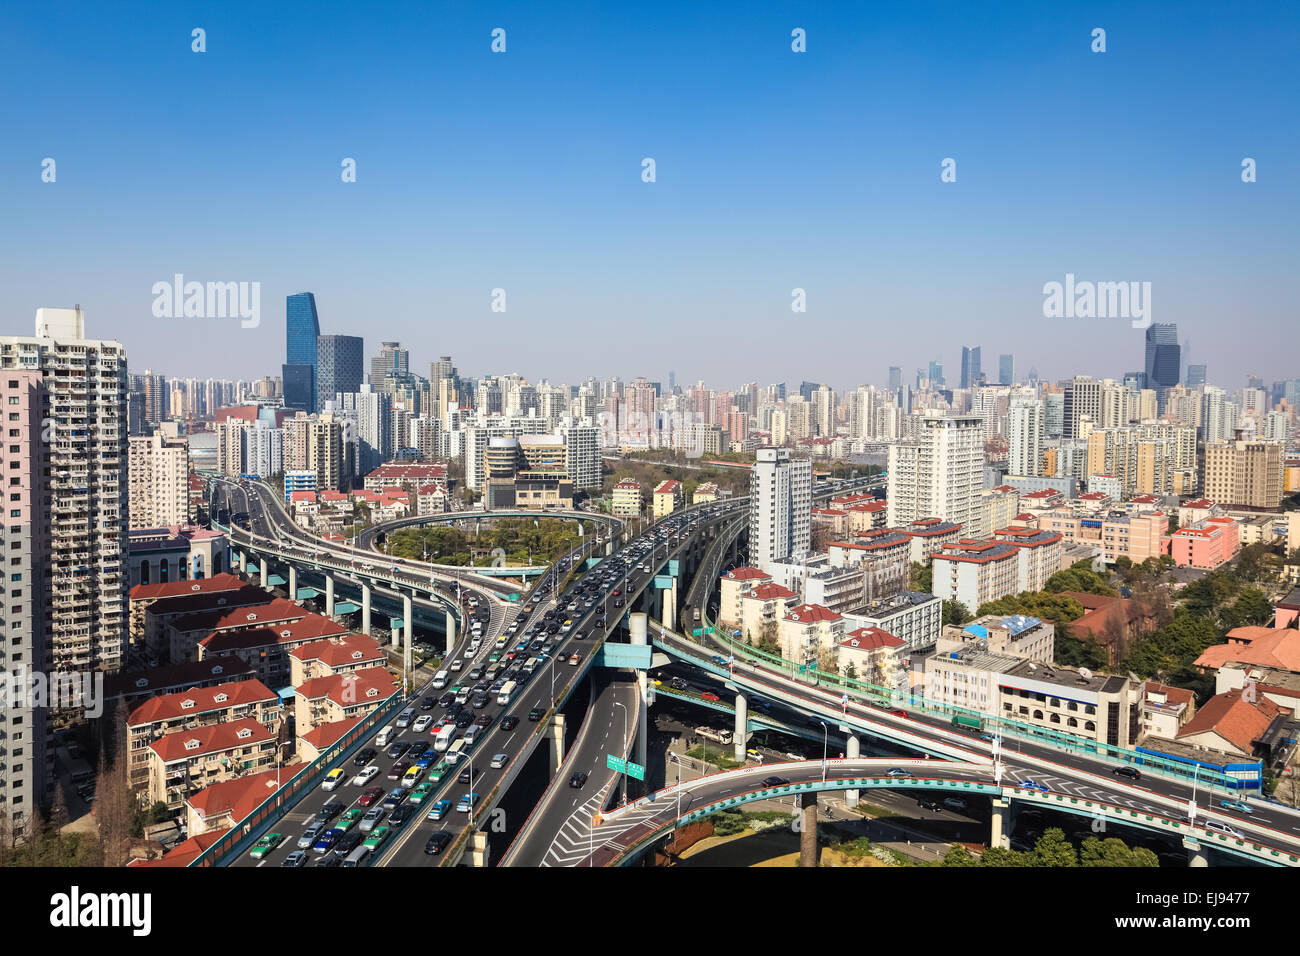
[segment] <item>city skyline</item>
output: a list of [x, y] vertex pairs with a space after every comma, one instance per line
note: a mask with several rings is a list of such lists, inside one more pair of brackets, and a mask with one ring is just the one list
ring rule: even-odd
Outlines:
[[[8, 32], [28, 41], [7, 53], [15, 78], [33, 75], [54, 44], [79, 54], [60, 81], [14, 87], [28, 105], [13, 120], [0, 196], [24, 232], [0, 271], [10, 295], [9, 333], [36, 307], [81, 305], [126, 344], [135, 368], [158, 367], [189, 349], [226, 377], [275, 374], [262, 357], [280, 344], [276, 302], [306, 288], [316, 293], [325, 329], [401, 340], [416, 355], [495, 353], [495, 364], [554, 381], [581, 377], [598, 354], [606, 374], [674, 368], [679, 378], [776, 381], [800, 373], [769, 343], [810, 321], [827, 337], [861, 334], [871, 349], [825, 356], [810, 373], [838, 386], [886, 379], [888, 365], [923, 368], [939, 344], [949, 370], [963, 341], [977, 341], [989, 354], [1022, 353], [1050, 381], [1082, 372], [1118, 377], [1135, 365], [1143, 334], [1124, 319], [1044, 319], [1043, 285], [1076, 274], [1081, 281], [1151, 282], [1151, 319], [1177, 323], [1186, 341], [1217, 342], [1210, 377], [1225, 384], [1290, 376], [1285, 356], [1252, 345], [1283, 342], [1293, 316], [1289, 287], [1297, 206], [1294, 128], [1265, 120], [1285, 110], [1279, 46], [1295, 16], [1274, 10], [1219, 24], [1211, 47], [1194, 27], [1116, 8], [1085, 17], [1014, 4], [980, 17], [959, 7], [873, 15], [763, 10], [723, 24], [672, 9], [635, 31], [606, 11], [572, 24], [515, 6], [493, 20], [455, 10], [438, 19], [415, 7], [406, 39], [361, 21], [341, 40], [302, 7], [274, 19], [245, 6], [209, 18], [205, 54], [190, 51], [188, 21], [122, 18], [94, 9], [56, 29], [33, 11], [8, 14]], [[262, 317], [256, 328], [228, 319], [154, 319], [151, 287], [178, 274], [203, 282], [260, 282]], [[193, 150], [218, 128], [251, 145], [232, 164], [221, 151]], [[425, 62], [416, 83], [394, 87], [386, 59]], [[1095, 19], [1109, 30], [1106, 53], [1089, 50]], [[503, 55], [489, 51], [498, 20], [512, 41]], [[107, 58], [119, 67], [100, 89], [89, 78]], [[807, 53], [790, 51], [791, 28], [807, 30]], [[272, 104], [275, 118], [242, 109], [248, 98]], [[57, 161], [57, 180], [41, 182], [43, 156]], [[808, 311], [791, 313], [792, 289], [804, 289]], [[1242, 182], [1244, 157], [1258, 163], [1258, 182]], [[123, 47], [150, 66], [120, 69]], [[656, 160], [656, 181], [642, 182], [643, 158]], [[1094, 132], [1080, 135], [1078, 116], [1098, 116]], [[506, 312], [492, 312], [494, 289], [506, 291]], [[345, 159], [356, 161], [356, 182], [341, 181]], [[942, 182], [942, 161], [952, 158], [957, 181]], [[565, 334], [528, 336], [539, 322]]]

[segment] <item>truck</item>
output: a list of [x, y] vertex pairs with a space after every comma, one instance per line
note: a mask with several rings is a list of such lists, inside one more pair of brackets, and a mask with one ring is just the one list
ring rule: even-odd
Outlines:
[[957, 715], [952, 718], [951, 725], [957, 729], [980, 731], [984, 729], [984, 721], [980, 718], [971, 716]]
[[705, 726], [700, 726], [695, 729], [695, 734], [700, 737], [722, 744], [731, 744], [733, 740], [733, 732], [730, 730], [717, 730], [713, 728]]

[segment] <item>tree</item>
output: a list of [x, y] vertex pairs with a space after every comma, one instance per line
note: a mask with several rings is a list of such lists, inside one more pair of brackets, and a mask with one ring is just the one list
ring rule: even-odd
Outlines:
[[1062, 829], [1054, 827], [1046, 830], [1037, 840], [1033, 853], [1034, 861], [1033, 865], [1047, 867], [1074, 867], [1078, 865], [1078, 855], [1073, 845], [1066, 838]]
[[954, 600], [944, 600], [943, 605], [943, 625], [961, 626], [973, 618], [970, 612], [961, 602]]
[[971, 867], [980, 865], [978, 860], [962, 845], [957, 844], [950, 847], [941, 861], [940, 865], [944, 867]]
[[932, 566], [917, 562], [913, 562], [909, 569], [909, 586], [911, 590], [924, 593], [933, 593], [933, 571]]
[[782, 650], [778, 638], [778, 626], [775, 620], [767, 620], [760, 627], [760, 638], [757, 646], [758, 650], [778, 657], [782, 656]]
[[1001, 847], [990, 847], [984, 851], [981, 860], [981, 865], [991, 867], [1025, 867], [1034, 865], [1032, 855], [1023, 852]]

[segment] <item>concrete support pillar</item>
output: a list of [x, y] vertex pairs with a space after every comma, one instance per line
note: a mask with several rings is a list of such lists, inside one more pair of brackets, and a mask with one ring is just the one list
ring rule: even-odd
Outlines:
[[[647, 764], [648, 741], [648, 708], [647, 704], [648, 684], [647, 673], [643, 670], [638, 670], [637, 675], [639, 691], [639, 702], [636, 735], [632, 760], [643, 766]], [[637, 612], [629, 615], [629, 643], [638, 646], [645, 646], [649, 643], [648, 632], [648, 619], [646, 614]]]
[[371, 635], [371, 587], [367, 584], [363, 583], [361, 586], [362, 596], [362, 632], [367, 635]]
[[[847, 738], [845, 755], [849, 759], [854, 759], [860, 757], [860, 741], [857, 736], [850, 734]], [[848, 790], [845, 795], [845, 805], [850, 808], [856, 807], [859, 802], [860, 794], [860, 790]]]
[[1188, 855], [1188, 863], [1189, 867], [1199, 868], [1208, 866], [1208, 857], [1204, 848], [1198, 839], [1186, 837], [1183, 840], [1183, 845]]
[[241, 575], [246, 574], [247, 570], [247, 552], [241, 551], [238, 552], [239, 560], [239, 567]]
[[612, 536], [606, 543], [605, 548], [605, 555], [610, 556], [614, 553], [614, 541]]
[[487, 868], [491, 866], [490, 859], [490, 845], [487, 832], [480, 830], [472, 832], [466, 846], [464, 854], [464, 860], [469, 866], [477, 868]]
[[332, 575], [326, 573], [325, 578], [325, 613], [327, 617], [331, 617], [335, 614], [334, 581]]
[[268, 586], [268, 571], [269, 557], [263, 554], [259, 562], [259, 576], [261, 588], [266, 589]]
[[663, 591], [663, 615], [660, 619], [669, 630], [676, 630], [677, 590], [677, 581], [676, 577], [670, 577], [671, 584], [670, 588]]
[[297, 592], [297, 567], [291, 563], [288, 567], [288, 592], [289, 600], [296, 600]]
[[817, 834], [817, 793], [812, 793], [801, 794], [802, 816], [800, 823], [800, 848], [799, 867], [815, 868], [819, 861]]
[[412, 596], [409, 594], [403, 594], [403, 640], [408, 649], [412, 643], [413, 631], [413, 607]]
[[547, 728], [546, 737], [550, 744], [548, 766], [549, 776], [554, 777], [559, 771], [564, 759], [565, 723], [563, 712], [554, 715]]
[[456, 619], [454, 613], [449, 609], [445, 611], [445, 655], [450, 655], [454, 648], [457, 636], [456, 623]]
[[989, 847], [1009, 848], [1008, 815], [1010, 801], [1002, 798], [994, 798], [991, 802], [992, 807], [990, 836]]
[[735, 698], [734, 749], [734, 759], [743, 763], [746, 759], [747, 739], [747, 698], [742, 694], [738, 693]]

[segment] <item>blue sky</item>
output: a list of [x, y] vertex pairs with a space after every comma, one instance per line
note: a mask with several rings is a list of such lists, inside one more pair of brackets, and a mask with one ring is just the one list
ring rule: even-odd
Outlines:
[[[324, 331], [365, 335], [369, 355], [383, 339], [401, 339], [417, 369], [448, 352], [466, 374], [515, 371], [560, 382], [616, 374], [730, 387], [744, 381], [884, 382], [889, 364], [912, 371], [937, 356], [955, 379], [961, 345], [982, 345], [988, 370], [1003, 351], [1050, 379], [1078, 373], [1118, 376], [1141, 365], [1142, 333], [1122, 319], [1044, 319], [1042, 284], [1065, 278], [1151, 281], [1154, 321], [1174, 322], [1215, 383], [1300, 376], [1295, 292], [1300, 151], [1295, 122], [1300, 6], [1285, 4], [1050, 4], [738, 4], [701, 11], [690, 5], [467, 3], [384, 4], [132, 4], [8, 5], [0, 16], [0, 234], [5, 333], [28, 334], [36, 306], [82, 304], [91, 334], [123, 340], [134, 366], [186, 377], [276, 375], [283, 360], [284, 295], [314, 290]], [[179, 272], [194, 281], [260, 281], [263, 319], [256, 330], [225, 319], [154, 319], [151, 286]], [[957, 183], [940, 183], [940, 160], [957, 160]], [[190, 52], [191, 28], [207, 30], [207, 53]], [[808, 53], [790, 52], [792, 28], [807, 30]], [[1241, 183], [1242, 157], [1258, 161], [1258, 182]], [[489, 51], [493, 27], [507, 29], [507, 53]], [[1107, 30], [1107, 53], [1090, 52], [1092, 28]], [[357, 183], [340, 182], [342, 158], [357, 160]], [[490, 312], [491, 289], [506, 289], [507, 313]], [[790, 312], [792, 288], [806, 289], [808, 312]], [[657, 183], [641, 182], [641, 158], [656, 159]], [[42, 158], [57, 160], [57, 182], [41, 183]]]

